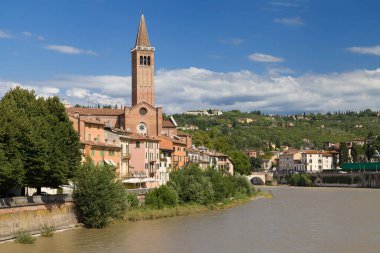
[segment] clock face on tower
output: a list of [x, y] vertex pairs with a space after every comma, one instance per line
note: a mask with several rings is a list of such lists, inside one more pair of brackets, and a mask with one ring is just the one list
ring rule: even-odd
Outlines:
[[145, 123], [143, 122], [142, 122], [138, 124], [137, 127], [137, 133], [144, 135], [147, 135], [147, 127]]

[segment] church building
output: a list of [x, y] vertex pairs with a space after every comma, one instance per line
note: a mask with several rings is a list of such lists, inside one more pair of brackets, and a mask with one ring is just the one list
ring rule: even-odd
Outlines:
[[[155, 49], [151, 44], [149, 39], [147, 27], [144, 15], [141, 16], [137, 34], [134, 46], [131, 50], [132, 68], [132, 83], [131, 106], [126, 106], [120, 109], [104, 108], [95, 108], [73, 107], [67, 108], [67, 113], [80, 134], [81, 141], [87, 150], [93, 150], [92, 143], [96, 143], [98, 150], [104, 143], [104, 150], [116, 143], [107, 143], [109, 138], [103, 138], [97, 133], [91, 133], [95, 129], [99, 130], [99, 127], [95, 128], [87, 127], [80, 128], [82, 121], [89, 122], [94, 125], [98, 121], [106, 129], [119, 132], [124, 132], [127, 137], [129, 136], [131, 147], [135, 147], [141, 144], [145, 138], [147, 143], [152, 143], [151, 146], [155, 147], [159, 145], [154, 144], [162, 141], [162, 136], [177, 143], [182, 143], [181, 146], [186, 147], [191, 147], [191, 136], [187, 134], [179, 132], [175, 121], [172, 117], [166, 121], [163, 117], [163, 111], [162, 107], [156, 107], [155, 102], [155, 86], [154, 79]], [[123, 165], [122, 160], [120, 165], [115, 161], [120, 170], [120, 174], [129, 174], [130, 171], [141, 171], [145, 170], [149, 171], [148, 175], [152, 177], [156, 176], [154, 171], [160, 167], [160, 159], [159, 154], [155, 152], [149, 155], [147, 150], [145, 158], [140, 149], [134, 156], [133, 150], [119, 151], [123, 153], [127, 152], [128, 156], [120, 154], [120, 157], [124, 157], [130, 159], [127, 165]], [[145, 160], [145, 168], [132, 168], [135, 167], [142, 167], [138, 161]], [[89, 154], [94, 151], [88, 151]]]
[[174, 123], [170, 120], [163, 123], [162, 107], [155, 107], [155, 91], [154, 78], [155, 48], [151, 46], [144, 15], [142, 15], [140, 21], [137, 35], [134, 47], [131, 49], [132, 69], [132, 96], [131, 106], [122, 109], [100, 108], [68, 108], [67, 113], [80, 113], [80, 115], [97, 119], [107, 124], [112, 127], [123, 129], [127, 131], [148, 136], [157, 136], [170, 130], [163, 131], [163, 125], [171, 128], [175, 127]]

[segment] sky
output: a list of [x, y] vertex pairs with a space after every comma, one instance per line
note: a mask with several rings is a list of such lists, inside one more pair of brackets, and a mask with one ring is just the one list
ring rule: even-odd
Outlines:
[[376, 0], [227, 0], [210, 1], [200, 0], [127, 0], [0, 0], [0, 97], [16, 86], [35, 90], [39, 96], [57, 96], [74, 104], [94, 106], [98, 104], [131, 105], [131, 61], [130, 50], [134, 45], [139, 21], [142, 11], [146, 19], [151, 44], [156, 48], [155, 63], [156, 104], [164, 107], [164, 112], [171, 114], [189, 110], [214, 108], [224, 110], [261, 111], [267, 113], [327, 112], [365, 109], [380, 110], [380, 32], [380, 2]]

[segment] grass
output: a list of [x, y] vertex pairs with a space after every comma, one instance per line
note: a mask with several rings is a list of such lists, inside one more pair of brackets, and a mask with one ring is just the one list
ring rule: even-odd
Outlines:
[[42, 230], [41, 232], [41, 236], [44, 237], [52, 237], [54, 233], [55, 230], [53, 226], [49, 226], [45, 225]]
[[155, 209], [148, 207], [144, 207], [133, 209], [128, 211], [124, 217], [124, 221], [136, 221], [156, 219], [172, 217], [177, 216], [184, 216], [197, 213], [200, 213], [212, 210], [218, 210], [231, 208], [248, 202], [255, 199], [268, 198], [272, 198], [272, 194], [265, 192], [257, 192], [251, 197], [245, 197], [233, 198], [223, 201], [225, 202], [214, 203], [206, 206], [204, 205], [194, 203], [178, 205], [174, 207], [165, 207], [161, 209]]
[[36, 238], [32, 237], [32, 235], [31, 234], [27, 232], [19, 231], [16, 235], [16, 239], [14, 240], [18, 243], [23, 244], [33, 244], [35, 242]]

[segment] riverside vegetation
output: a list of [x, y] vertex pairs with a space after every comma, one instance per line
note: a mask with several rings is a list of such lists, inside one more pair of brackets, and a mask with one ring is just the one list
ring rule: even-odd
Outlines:
[[222, 173], [212, 169], [208, 169], [204, 172], [197, 166], [193, 165], [181, 170], [175, 171], [171, 173], [171, 180], [165, 185], [153, 190], [146, 195], [145, 206], [128, 211], [125, 216], [126, 220], [132, 221], [148, 219], [153, 219], [185, 215], [202, 212], [209, 210], [223, 209], [232, 207], [248, 201], [257, 196], [265, 196], [269, 198], [270, 194], [260, 192], [255, 190], [248, 180], [244, 177], [239, 176], [223, 175]]
[[65, 111], [65, 107], [60, 101], [58, 97], [53, 97], [45, 98], [36, 96], [35, 92], [17, 87], [18, 88], [12, 89], [3, 96], [0, 101], [0, 109], [1, 113], [0, 122], [0, 197], [6, 197], [11, 196], [9, 190], [13, 188], [19, 188], [28, 187], [37, 188], [37, 193], [41, 194], [41, 187], [49, 187], [56, 188], [63, 184], [67, 184], [68, 180], [72, 178], [81, 160], [79, 137], [75, 131]]
[[210, 169], [203, 171], [197, 166], [193, 165], [171, 173], [171, 179], [168, 184], [152, 190], [146, 196], [145, 205], [140, 205], [136, 196], [127, 193], [120, 181], [116, 178], [115, 174], [109, 166], [105, 165], [95, 165], [91, 160], [87, 160], [78, 171], [75, 181], [76, 187], [74, 195], [80, 219], [84, 226], [90, 228], [101, 228], [112, 222], [123, 220], [134, 221], [146, 219], [152, 219], [190, 214], [210, 210], [228, 208], [248, 201], [254, 197], [265, 195], [267, 198], [270, 194], [265, 194], [255, 190], [248, 180], [244, 177], [238, 176], [224, 175], [220, 172]]

